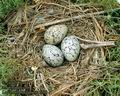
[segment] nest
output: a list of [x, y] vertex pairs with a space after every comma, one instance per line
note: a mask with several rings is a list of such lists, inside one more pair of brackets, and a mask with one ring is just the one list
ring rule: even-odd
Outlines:
[[[101, 75], [102, 77], [102, 70], [100, 69], [108, 51], [107, 47], [92, 48], [84, 50], [85, 49], [81, 49], [81, 53], [78, 59], [74, 62], [67, 62], [66, 60], [66, 65], [55, 68], [54, 68], [47, 66], [43, 59], [41, 54], [42, 46], [45, 44], [43, 35], [44, 35], [45, 30], [50, 26], [58, 24], [65, 24], [68, 26], [69, 30], [68, 35], [75, 35], [85, 40], [98, 41], [106, 41], [110, 39], [106, 38], [109, 34], [114, 34], [115, 32], [106, 26], [104, 18], [104, 16], [103, 16], [98, 15], [104, 13], [103, 9], [101, 6], [97, 7], [90, 5], [83, 5], [85, 4], [78, 5], [74, 5], [71, 3], [64, 0], [53, 1], [47, 0], [39, 1], [39, 0], [35, 2], [38, 2], [31, 5], [30, 6], [26, 5], [22, 8], [19, 9], [15, 14], [11, 15], [11, 16], [8, 23], [8, 35], [10, 39], [12, 36], [12, 42], [10, 41], [9, 47], [10, 53], [9, 51], [9, 55], [11, 58], [15, 58], [21, 63], [22, 67], [14, 76], [10, 81], [9, 85], [11, 89], [15, 89], [13, 90], [19, 94], [26, 94], [26, 96], [32, 96], [30, 95], [39, 96], [45, 95], [56, 96], [72, 96], [70, 95], [76, 96], [80, 96], [85, 95], [87, 91], [91, 88], [89, 84], [92, 80], [100, 78]], [[89, 42], [87, 42], [81, 41], [81, 44], [89, 44]]]

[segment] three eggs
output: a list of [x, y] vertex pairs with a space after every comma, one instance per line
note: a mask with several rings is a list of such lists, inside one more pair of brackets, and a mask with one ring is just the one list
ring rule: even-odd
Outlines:
[[[68, 28], [66, 25], [60, 24], [62, 25], [56, 25], [49, 27], [46, 31], [44, 35], [44, 39], [47, 44], [44, 45], [42, 51], [42, 55], [47, 64], [52, 67], [57, 67], [63, 65], [64, 61], [65, 58], [68, 61], [74, 61], [78, 58], [80, 51], [80, 42], [77, 38], [76, 36], [70, 35], [72, 36], [67, 36]], [[60, 45], [60, 48], [56, 46]]]

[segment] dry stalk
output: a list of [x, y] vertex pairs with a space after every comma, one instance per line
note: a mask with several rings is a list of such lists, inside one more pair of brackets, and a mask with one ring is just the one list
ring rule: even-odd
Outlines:
[[55, 79], [50, 77], [49, 80], [57, 84], [61, 84], [61, 82], [57, 80], [55, 80]]
[[22, 60], [32, 53], [34, 51], [29, 51], [22, 57], [21, 58]]
[[103, 14], [107, 12], [111, 12], [111, 11], [120, 9], [120, 8], [115, 8], [117, 9], [113, 9], [108, 11], [101, 11], [92, 13], [88, 13], [83, 15], [73, 16], [75, 17], [66, 18], [59, 20], [55, 20], [55, 21], [42, 24], [38, 25], [35, 26], [35, 29], [40, 28], [41, 26], [45, 26], [44, 27], [56, 24], [70, 21], [71, 20], [77, 20], [84, 17], [89, 16], [93, 15], [91, 16], [96, 15], [98, 15]]
[[77, 73], [76, 70], [76, 69], [72, 63], [73, 74], [74, 73], [75, 80], [77, 80], [77, 74], [75, 73]]
[[88, 13], [83, 15], [73, 16], [75, 17], [66, 18], [58, 20], [55, 20], [55, 21], [42, 24], [38, 25], [35, 26], [35, 29], [40, 28], [42, 27], [40, 26], [45, 26], [45, 27], [56, 24], [70, 21], [71, 20], [75, 20], [88, 16], [93, 15], [97, 15], [105, 13], [105, 11], [99, 11], [101, 12]]
[[83, 49], [87, 49], [100, 47], [109, 46], [115, 46], [115, 42], [113, 41], [93, 41], [84, 39], [77, 37], [79, 40], [89, 43], [95, 43], [93, 44], [84, 45], [86, 44], [80, 44], [80, 45]]
[[37, 88], [36, 77], [36, 72], [37, 68], [36, 67], [32, 67], [32, 69], [34, 72], [34, 84], [35, 88]]
[[113, 41], [95, 41], [83, 39], [79, 37], [77, 37], [78, 39], [84, 42], [97, 44], [108, 44], [106, 43], [110, 44], [108, 43], [112, 44], [115, 42]]
[[95, 44], [90, 44], [86, 45], [84, 44], [80, 44], [80, 46], [84, 49], [96, 48], [100, 47], [111, 46], [115, 46], [115, 43], [113, 42], [107, 42], [109, 43], [105, 43]]
[[40, 74], [41, 80], [44, 87], [49, 94], [49, 91], [45, 83], [44, 77], [43, 74]]

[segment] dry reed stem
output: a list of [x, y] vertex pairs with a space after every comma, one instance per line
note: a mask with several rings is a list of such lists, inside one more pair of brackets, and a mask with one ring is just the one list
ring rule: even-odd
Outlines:
[[84, 42], [91, 43], [100, 44], [104, 44], [111, 43], [111, 44], [115, 42], [113, 41], [95, 41], [84, 39], [83, 39], [79, 37], [77, 37], [78, 39]]
[[[89, 13], [83, 14], [85, 15], [80, 15], [68, 18], [63, 18], [65, 19], [58, 20], [51, 22], [46, 23], [35, 26], [35, 29], [42, 27], [40, 26], [46, 26], [44, 27], [48, 26], [60, 23], [67, 22], [73, 19], [74, 20], [75, 20], [85, 17], [93, 15], [98, 15], [103, 14], [109, 11], [98, 11], [100, 12]], [[117, 9], [113, 9], [115, 10], [120, 9], [120, 8], [115, 8]], [[109, 10], [112, 11], [114, 10]]]
[[108, 46], [115, 46], [115, 43], [113, 42], [107, 42], [109, 43], [105, 43], [101, 44], [103, 43], [97, 44], [90, 44], [84, 45], [86, 44], [80, 44], [81, 48], [86, 49], [95, 48]]
[[93, 15], [97, 15], [105, 13], [105, 11], [99, 11], [101, 12], [88, 13], [83, 15], [73, 16], [75, 17], [66, 18], [59, 20], [55, 20], [55, 21], [42, 24], [38, 25], [35, 26], [35, 29], [42, 27], [40, 26], [45, 26], [45, 27], [56, 24], [60, 23], [67, 22], [73, 19], [74, 20], [75, 20], [88, 16]]

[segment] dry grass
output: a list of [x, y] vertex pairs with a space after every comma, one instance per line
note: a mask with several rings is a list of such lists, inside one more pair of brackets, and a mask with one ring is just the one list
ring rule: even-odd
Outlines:
[[[13, 35], [11, 36], [15, 37], [15, 42], [10, 43], [8, 47], [9, 47], [9, 56], [13, 58], [16, 58], [22, 63], [20, 64], [24, 67], [13, 77], [15, 82], [19, 83], [15, 86], [20, 90], [15, 89], [17, 93], [30, 94], [47, 94], [51, 96], [83, 96], [87, 93], [86, 92], [92, 87], [88, 85], [91, 81], [99, 78], [103, 75], [102, 74], [101, 66], [98, 66], [106, 59], [104, 59], [106, 55], [107, 47], [104, 47], [85, 50], [81, 49], [81, 53], [79, 57], [79, 59], [74, 62], [69, 62], [65, 61], [65, 65], [60, 67], [54, 68], [47, 66], [43, 60], [41, 53], [42, 46], [45, 44], [43, 36], [44, 32], [50, 25], [48, 26], [41, 26], [38, 24], [43, 25], [47, 23], [62, 19], [69, 18], [80, 15], [91, 13], [91, 15], [83, 17], [79, 19], [75, 20], [72, 19], [66, 22], [61, 22], [67, 25], [69, 29], [68, 35], [75, 35], [81, 38], [89, 40], [106, 41], [106, 36], [113, 33], [105, 24], [103, 16], [102, 18], [96, 15], [96, 16], [92, 15], [94, 12], [103, 11], [102, 7], [97, 8], [91, 5], [92, 6], [84, 6], [72, 5], [71, 3], [67, 2], [51, 2], [47, 3], [42, 1], [38, 3], [31, 6], [29, 6], [25, 5], [24, 8], [20, 8], [16, 14], [11, 20], [8, 24], [8, 35]], [[25, 91], [24, 92], [19, 89], [25, 89]], [[86, 43], [81, 41], [81, 43], [83, 43], [88, 44]], [[35, 28], [39, 25], [39, 27]]]

